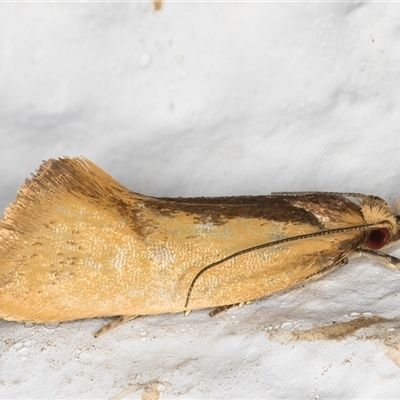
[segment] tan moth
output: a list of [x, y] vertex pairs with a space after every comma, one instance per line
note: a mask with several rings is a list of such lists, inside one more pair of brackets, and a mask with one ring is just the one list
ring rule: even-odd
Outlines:
[[0, 319], [41, 323], [110, 316], [120, 317], [97, 333], [102, 333], [112, 327], [141, 315], [182, 312], [211, 307], [217, 308], [212, 314], [231, 306], [251, 301], [317, 278], [347, 263], [350, 257], [361, 255], [372, 257], [387, 267], [398, 268], [400, 260], [379, 250], [398, 242], [400, 218], [386, 202], [378, 197], [353, 193], [279, 193], [263, 196], [179, 198], [158, 198], [146, 196], [130, 191], [86, 158], [64, 158], [44, 162], [38, 171], [19, 191], [16, 200], [8, 207], [0, 224]]

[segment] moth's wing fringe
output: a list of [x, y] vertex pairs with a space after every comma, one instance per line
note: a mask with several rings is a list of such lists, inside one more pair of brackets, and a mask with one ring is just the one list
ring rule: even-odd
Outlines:
[[36, 174], [25, 180], [25, 183], [18, 192], [16, 200], [7, 208], [0, 224], [0, 252], [10, 240], [17, 239], [20, 235], [24, 235], [42, 223], [44, 215], [48, 215], [52, 210], [60, 204], [68, 204], [67, 199], [73, 196], [82, 202], [94, 200], [98, 203], [107, 202], [111, 199], [118, 199], [130, 192], [92, 162], [82, 157], [76, 158], [65, 157], [57, 159], [50, 159], [42, 164]]

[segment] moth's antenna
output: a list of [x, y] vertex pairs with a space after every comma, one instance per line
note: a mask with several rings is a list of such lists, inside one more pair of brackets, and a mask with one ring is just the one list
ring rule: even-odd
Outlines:
[[350, 197], [362, 199], [373, 198], [371, 199], [384, 200], [380, 198], [380, 197], [372, 195], [367, 195], [360, 193], [335, 192], [331, 192], [311, 191], [305, 191], [303, 192], [273, 192], [272, 191], [271, 196], [299, 196], [316, 195], [320, 195], [320, 194], [337, 196], [346, 197]]
[[378, 228], [385, 227], [390, 222], [384, 221], [378, 224], [371, 224], [359, 226], [345, 228], [341, 228], [307, 234], [300, 235], [287, 238], [268, 243], [263, 244], [248, 248], [232, 254], [220, 260], [208, 265], [199, 271], [194, 278], [191, 283], [190, 287], [189, 287], [185, 305], [185, 308], [187, 308], [189, 303], [191, 294], [194, 286], [199, 277], [207, 271], [214, 267], [241, 255], [266, 248], [294, 241], [302, 240], [322, 236], [333, 234], [349, 232], [354, 231], [364, 231], [373, 228]]

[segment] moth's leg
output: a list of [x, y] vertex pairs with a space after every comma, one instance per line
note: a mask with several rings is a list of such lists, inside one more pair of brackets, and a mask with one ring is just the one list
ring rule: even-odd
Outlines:
[[120, 325], [124, 323], [132, 320], [139, 316], [138, 315], [134, 315], [132, 316], [121, 316], [119, 317], [107, 324], [96, 332], [95, 331], [94, 337], [97, 338], [110, 330], [115, 328]]
[[218, 307], [211, 311], [209, 314], [210, 317], [213, 317], [225, 311], [226, 311], [231, 308], [237, 306], [239, 306], [240, 303], [234, 303], [236, 304], [232, 304]]
[[213, 317], [233, 307], [237, 306], [240, 308], [244, 306], [242, 305], [249, 304], [253, 301], [248, 301], [246, 302], [238, 303], [222, 306], [216, 308], [209, 313], [209, 317]]
[[366, 256], [391, 269], [392, 269], [396, 270], [400, 268], [400, 259], [396, 257], [390, 255], [379, 251], [365, 249], [361, 249], [363, 250], [360, 250], [360, 254]]

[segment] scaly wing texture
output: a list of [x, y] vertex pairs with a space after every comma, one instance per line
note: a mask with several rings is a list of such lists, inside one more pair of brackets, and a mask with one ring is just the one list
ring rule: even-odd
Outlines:
[[8, 208], [0, 225], [0, 313], [3, 318], [10, 319], [38, 321], [64, 320], [96, 315], [107, 309], [109, 299], [106, 294], [110, 284], [114, 285], [114, 291], [124, 293], [123, 280], [113, 279], [112, 275], [125, 274], [124, 252], [129, 251], [134, 253], [134, 239], [127, 222], [118, 211], [118, 206], [111, 203], [118, 202], [119, 194], [123, 188], [109, 176], [87, 160], [79, 159], [64, 159], [62, 160], [51, 160], [43, 164], [36, 176], [22, 187], [15, 202]]
[[[148, 197], [129, 191], [88, 160], [64, 158], [45, 162], [34, 177], [26, 182], [19, 192], [16, 201], [8, 208], [0, 225], [0, 317], [12, 320], [40, 322], [59, 321], [110, 315], [140, 315], [183, 311], [188, 290], [195, 275], [206, 266], [241, 250], [288, 237], [341, 227], [362, 225], [363, 219], [358, 206], [343, 198], [330, 196], [281, 198], [272, 196], [178, 199], [159, 199]], [[195, 284], [189, 305], [190, 309], [219, 306], [258, 298], [294, 285], [333, 265], [351, 251], [361, 236], [355, 232], [288, 243], [239, 256], [204, 273]]]
[[192, 304], [206, 306], [205, 300], [211, 296], [216, 303], [223, 304], [238, 303], [260, 298], [294, 286], [307, 281], [315, 279], [341, 265], [343, 260], [354, 250], [360, 237], [359, 233], [355, 235], [354, 232], [343, 232], [279, 244], [239, 255], [205, 271], [195, 282], [189, 300], [188, 309], [192, 308]]

